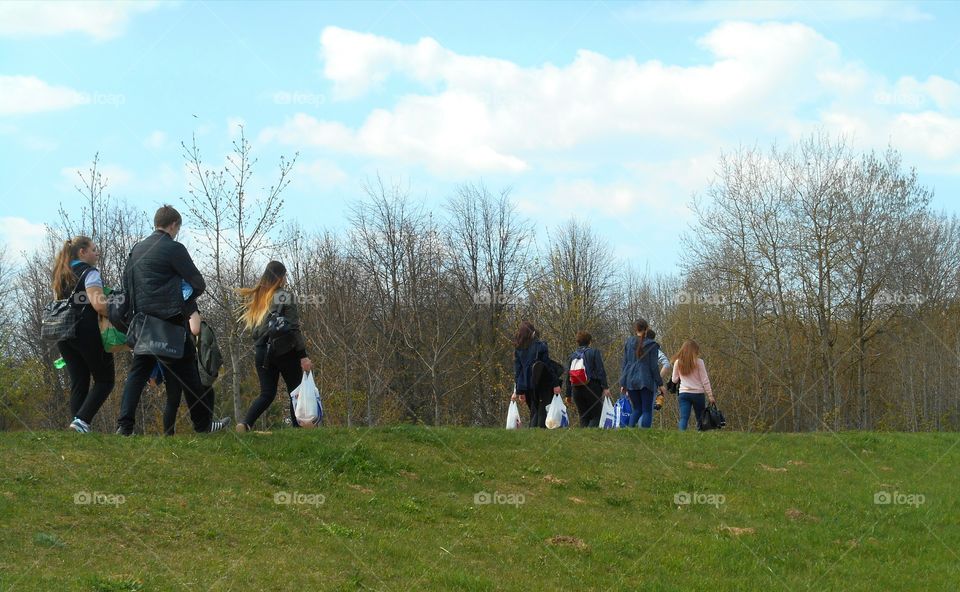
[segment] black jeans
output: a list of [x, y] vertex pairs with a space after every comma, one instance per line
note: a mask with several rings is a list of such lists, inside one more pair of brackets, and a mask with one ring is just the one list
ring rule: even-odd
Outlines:
[[195, 432], [210, 432], [214, 403], [214, 390], [203, 388], [196, 363], [196, 349], [188, 331], [185, 339], [184, 356], [177, 360], [149, 355], [134, 355], [125, 384], [120, 414], [117, 421], [118, 426], [123, 433], [132, 433], [136, 417], [136, 411], [144, 388], [157, 362], [161, 363], [169, 390], [172, 382], [176, 382], [186, 400]]
[[[266, 346], [256, 346], [255, 351], [255, 363], [260, 386], [260, 394], [253, 402], [246, 415], [243, 423], [250, 428], [277, 397], [279, 382], [281, 375], [286, 385], [288, 394], [299, 386], [303, 376], [299, 358], [296, 351], [271, 359], [265, 369], [266, 353]], [[300, 427], [296, 419], [292, 402], [288, 395], [287, 402], [293, 427]]]
[[[164, 435], [169, 436], [174, 435], [177, 416], [182, 397], [182, 389], [179, 381], [165, 381], [166, 389], [166, 401], [163, 413], [163, 425]], [[215, 397], [212, 386], [206, 388], [199, 399], [213, 401]]]
[[[70, 385], [70, 409], [72, 416], [90, 424], [115, 385], [115, 370], [113, 354], [104, 351], [95, 312], [91, 309], [82, 311], [77, 327], [77, 337], [57, 343], [58, 349], [66, 364]], [[94, 383], [91, 388], [91, 376]]]
[[602, 398], [603, 388], [599, 381], [591, 380], [588, 384], [582, 385], [572, 386], [572, 397], [579, 414], [581, 427], [599, 427], [603, 403]]

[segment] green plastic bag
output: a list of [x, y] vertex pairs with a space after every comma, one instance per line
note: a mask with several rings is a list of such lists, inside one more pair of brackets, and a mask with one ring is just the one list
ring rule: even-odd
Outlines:
[[109, 320], [104, 317], [100, 317], [99, 322], [102, 344], [106, 352], [113, 353], [127, 349], [127, 336], [112, 325]]

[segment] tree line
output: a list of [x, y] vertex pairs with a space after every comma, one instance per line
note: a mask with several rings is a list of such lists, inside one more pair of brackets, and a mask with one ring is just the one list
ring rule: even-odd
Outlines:
[[[721, 406], [732, 429], [796, 431], [858, 429], [919, 431], [956, 429], [960, 424], [958, 291], [960, 287], [960, 227], [956, 217], [932, 210], [932, 193], [892, 147], [880, 152], [858, 152], [843, 139], [818, 133], [788, 147], [744, 148], [721, 155], [713, 182], [691, 201], [692, 223], [682, 237], [682, 258], [674, 274], [649, 274], [614, 256], [612, 246], [587, 222], [572, 220], [547, 233], [515, 209], [509, 188], [492, 189], [480, 182], [464, 182], [434, 210], [404, 185], [374, 177], [349, 204], [346, 229], [306, 232], [283, 201], [298, 156], [281, 159], [264, 187], [250, 141], [241, 133], [223, 167], [209, 166], [195, 140], [181, 144], [190, 182], [181, 201], [193, 256], [209, 284], [199, 309], [217, 332], [226, 363], [218, 386], [218, 412], [238, 417], [257, 393], [252, 343], [242, 330], [235, 287], [252, 285], [268, 259], [284, 261], [296, 296], [328, 424], [353, 426], [413, 422], [435, 425], [501, 426], [513, 388], [512, 337], [522, 319], [534, 320], [556, 360], [565, 362], [578, 330], [590, 331], [615, 381], [632, 321], [647, 317], [669, 356], [689, 337], [699, 341]], [[49, 224], [47, 244], [31, 253], [4, 253], [0, 260], [0, 429], [61, 428], [67, 415], [66, 378], [53, 364], [57, 354], [38, 339], [42, 307], [51, 299], [50, 272], [56, 246], [74, 234], [89, 235], [102, 249], [100, 268], [107, 283], [118, 283], [128, 251], [149, 229], [147, 214], [110, 193], [95, 156], [90, 168], [78, 175], [77, 201], [62, 205], [58, 219]], [[144, 395], [138, 420], [156, 433], [164, 397]], [[119, 402], [119, 384], [93, 425], [104, 432], [113, 426]], [[675, 426], [677, 403], [668, 401], [654, 425]], [[274, 406], [263, 420], [278, 425], [283, 422], [283, 406]], [[117, 355], [117, 377], [126, 375], [126, 355]], [[639, 223], [636, 240], [649, 244]]]

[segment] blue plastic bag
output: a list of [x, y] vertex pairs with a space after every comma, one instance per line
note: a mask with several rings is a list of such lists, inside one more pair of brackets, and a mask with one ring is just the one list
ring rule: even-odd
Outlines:
[[632, 415], [632, 406], [628, 395], [623, 394], [614, 405], [615, 413], [615, 428], [628, 427], [631, 415]]

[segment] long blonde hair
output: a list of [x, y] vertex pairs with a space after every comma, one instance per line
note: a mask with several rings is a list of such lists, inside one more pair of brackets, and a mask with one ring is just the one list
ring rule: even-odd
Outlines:
[[55, 297], [59, 299], [67, 297], [75, 286], [77, 279], [71, 267], [71, 261], [78, 259], [81, 250], [88, 248], [92, 245], [92, 239], [85, 236], [77, 236], [64, 242], [55, 259], [52, 275], [52, 287]]
[[685, 340], [674, 359], [674, 363], [678, 369], [679, 373], [685, 375], [690, 375], [697, 369], [697, 362], [700, 352], [699, 346], [694, 340]]
[[285, 284], [286, 268], [278, 261], [270, 261], [256, 285], [251, 288], [239, 288], [235, 290], [242, 300], [241, 307], [242, 312], [240, 318], [248, 331], [260, 325], [266, 316], [273, 302], [275, 292]]

